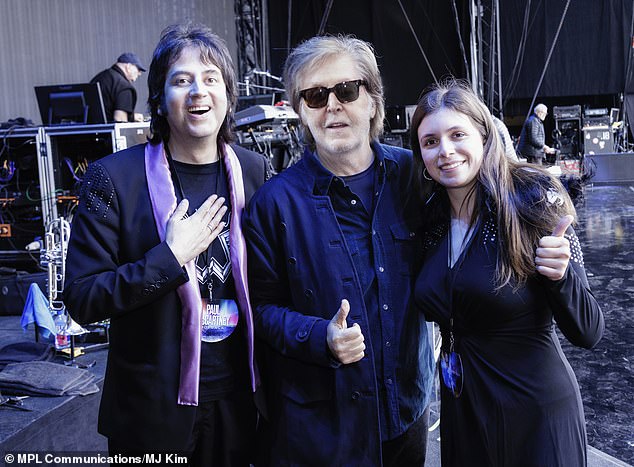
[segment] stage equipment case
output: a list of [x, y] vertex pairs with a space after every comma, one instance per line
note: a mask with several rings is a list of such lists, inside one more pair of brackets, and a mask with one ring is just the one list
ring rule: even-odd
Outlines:
[[117, 123], [93, 125], [72, 125], [44, 127], [42, 131], [42, 137], [39, 166], [42, 190], [42, 210], [45, 225], [60, 216], [72, 223], [72, 214], [77, 205], [80, 184], [89, 163], [115, 152], [137, 144], [146, 142], [149, 131], [149, 122]]
[[42, 236], [44, 231], [42, 213], [42, 196], [40, 188], [41, 183], [38, 165], [38, 153], [40, 155], [41, 127], [16, 127], [0, 130], [0, 267], [14, 267], [18, 266], [22, 269], [37, 270], [38, 259], [26, 251], [26, 247], [37, 237]]

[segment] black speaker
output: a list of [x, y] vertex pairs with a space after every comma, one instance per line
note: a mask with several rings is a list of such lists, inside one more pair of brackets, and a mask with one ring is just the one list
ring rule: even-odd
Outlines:
[[29, 274], [19, 271], [15, 271], [12, 273], [4, 273], [0, 272], [0, 316], [17, 315], [22, 315], [25, 302], [31, 283], [37, 283], [41, 290], [46, 295], [47, 272]]
[[571, 118], [569, 119], [555, 119], [555, 130], [553, 130], [553, 139], [555, 144], [555, 148], [560, 150], [561, 158], [577, 158], [580, 152], [579, 144], [580, 124], [580, 118]]
[[584, 154], [588, 155], [601, 154], [608, 154], [614, 152], [614, 146], [612, 130], [608, 127], [602, 128], [587, 128], [583, 130], [584, 138]]
[[408, 131], [409, 127], [409, 122], [407, 116], [406, 107], [402, 106], [386, 106], [385, 111], [386, 130], [389, 132], [404, 132]]
[[625, 184], [629, 185], [634, 183], [634, 153], [610, 153], [606, 154], [601, 154], [587, 155], [584, 162], [588, 171], [594, 174], [589, 182], [597, 184], [605, 184], [612, 185]]

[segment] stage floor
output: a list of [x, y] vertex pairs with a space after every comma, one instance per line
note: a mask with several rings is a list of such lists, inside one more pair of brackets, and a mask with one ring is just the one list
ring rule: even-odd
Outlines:
[[587, 185], [584, 190], [584, 200], [577, 208], [579, 220], [577, 231], [582, 247], [591, 289], [601, 305], [605, 316], [606, 331], [602, 340], [595, 349], [589, 351], [573, 347], [563, 338], [563, 348], [579, 380], [584, 404], [589, 444], [602, 451], [630, 464], [634, 463], [634, 376], [634, 185], [597, 186]]

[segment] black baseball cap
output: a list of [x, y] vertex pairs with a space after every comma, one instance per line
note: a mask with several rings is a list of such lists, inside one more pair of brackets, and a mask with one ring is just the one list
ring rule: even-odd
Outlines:
[[127, 52], [120, 55], [117, 60], [117, 63], [129, 63], [135, 65], [140, 71], [145, 72], [146, 68], [142, 65], [140, 60], [136, 54], [131, 52]]

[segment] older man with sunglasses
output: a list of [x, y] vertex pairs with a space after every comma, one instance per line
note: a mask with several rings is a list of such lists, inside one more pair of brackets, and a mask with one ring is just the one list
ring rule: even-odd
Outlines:
[[254, 308], [256, 338], [260, 340], [262, 378], [268, 400], [268, 413], [260, 426], [260, 465], [424, 465], [433, 362], [424, 318], [414, 311], [411, 299], [414, 275], [419, 267], [420, 244], [416, 233], [420, 221], [415, 199], [410, 199], [411, 151], [379, 144], [384, 115], [382, 82], [371, 45], [349, 36], [311, 38], [292, 51], [286, 62], [284, 75], [288, 96], [301, 121], [308, 149], [301, 161], [268, 182], [254, 195], [243, 221], [248, 248], [250, 293]]

